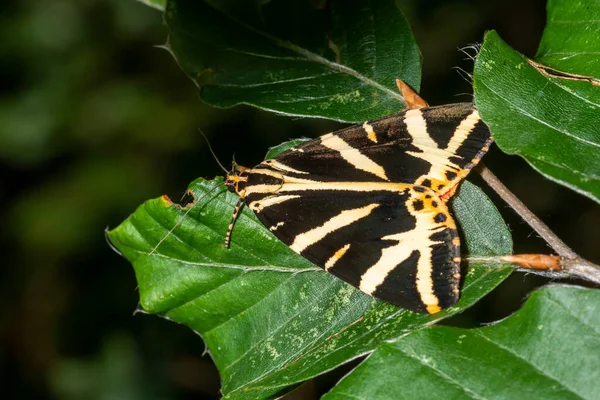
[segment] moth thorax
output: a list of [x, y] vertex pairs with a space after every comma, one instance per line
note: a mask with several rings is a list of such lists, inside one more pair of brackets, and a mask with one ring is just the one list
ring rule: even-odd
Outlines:
[[233, 174], [227, 175], [224, 183], [230, 192], [233, 192], [241, 195], [245, 188], [247, 184], [247, 176], [244, 176], [244, 174], [237, 171], [236, 170]]

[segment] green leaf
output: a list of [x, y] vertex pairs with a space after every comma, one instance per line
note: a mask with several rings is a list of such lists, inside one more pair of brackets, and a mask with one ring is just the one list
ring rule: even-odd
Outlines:
[[323, 400], [346, 399], [407, 399], [430, 398], [461, 399], [597, 399], [600, 391], [598, 348], [600, 350], [600, 320], [596, 317], [600, 311], [600, 291], [575, 287], [555, 286], [534, 292], [523, 308], [509, 318], [497, 324], [477, 329], [462, 329], [446, 327], [434, 327], [414, 332], [392, 343], [384, 343], [364, 362], [346, 377], [325, 396]]
[[308, 138], [301, 138], [299, 139], [291, 140], [270, 148], [265, 157], [265, 161], [266, 160], [273, 158], [287, 150], [311, 139]]
[[[510, 273], [511, 268], [477, 264], [469, 265], [459, 304], [436, 315], [416, 314], [376, 300], [316, 267], [275, 238], [247, 208], [242, 212], [233, 231], [231, 249], [225, 249], [223, 242], [237, 197], [222, 186], [223, 180], [219, 178], [209, 182], [199, 179], [191, 184], [190, 190], [198, 201], [184, 211], [165, 197], [148, 201], [109, 235], [111, 241], [133, 265], [139, 285], [141, 306], [148, 312], [160, 314], [171, 320], [184, 324], [202, 335], [221, 374], [225, 398], [263, 398], [286, 392], [293, 386], [371, 351], [381, 344], [459, 312], [470, 306], [500, 283]], [[478, 188], [465, 181], [454, 204], [468, 205], [468, 209], [458, 206], [456, 215], [467, 240], [467, 247], [476, 255], [511, 254], [510, 235], [496, 209]], [[480, 247], [483, 232], [497, 236], [495, 243]], [[150, 254], [157, 244], [180, 219], [182, 223]], [[282, 144], [272, 155], [285, 148]]]
[[169, 0], [165, 14], [165, 19], [169, 32], [169, 47], [181, 67], [200, 88], [200, 97], [208, 104], [219, 107], [229, 107], [239, 104], [247, 104], [285, 114], [328, 118], [348, 122], [359, 122], [396, 113], [402, 110], [405, 104], [395, 84], [396, 77], [402, 79], [415, 90], [419, 90], [420, 76], [420, 54], [408, 24], [392, 0], [373, 2], [361, 0], [334, 0], [322, 3], [327, 7], [316, 7], [317, 2], [301, 0], [274, 0], [263, 4], [238, 0], [223, 1]]
[[[475, 101], [482, 118], [490, 128], [498, 145], [505, 153], [521, 155], [537, 170], [549, 178], [595, 200], [600, 201], [600, 105], [600, 87], [587, 80], [566, 79], [554, 71], [542, 69], [530, 64], [527, 58], [513, 50], [501, 40], [496, 32], [488, 32], [475, 65], [474, 80]], [[557, 52], [560, 47], [554, 36], [546, 35], [542, 47], [552, 45]], [[552, 54], [543, 57], [544, 62], [552, 62]], [[581, 56], [582, 70], [590, 70]], [[590, 46], [598, 46], [599, 40], [589, 40]], [[575, 62], [569, 65], [575, 73]]]
[[136, 0], [146, 5], [159, 10], [164, 11], [164, 10], [166, 6], [167, 0]]
[[600, 30], [600, 6], [597, 0], [549, 0], [547, 7], [547, 23], [537, 52], [536, 59], [543, 64], [548, 65], [563, 71], [600, 78], [600, 64], [599, 60], [600, 50], [599, 34]]

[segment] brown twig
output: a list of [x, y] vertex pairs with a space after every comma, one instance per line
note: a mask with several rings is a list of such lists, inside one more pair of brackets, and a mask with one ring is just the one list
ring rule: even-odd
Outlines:
[[562, 258], [561, 265], [564, 271], [568, 271], [571, 276], [590, 281], [600, 285], [600, 266], [592, 263], [580, 257], [573, 259]]
[[[600, 266], [592, 263], [582, 258], [569, 247], [545, 224], [536, 216], [484, 165], [481, 162], [477, 170], [486, 183], [528, 224], [536, 231], [538, 235], [548, 243], [560, 257], [558, 261], [560, 270], [554, 271], [550, 269], [546, 269], [543, 274], [556, 277], [568, 277], [585, 279], [600, 285]], [[513, 262], [523, 268], [532, 269], [545, 269], [538, 267], [532, 267], [526, 262], [517, 262], [514, 255], [501, 258], [505, 261]], [[542, 258], [547, 256], [538, 255]], [[531, 261], [531, 255], [524, 255], [529, 256]]]

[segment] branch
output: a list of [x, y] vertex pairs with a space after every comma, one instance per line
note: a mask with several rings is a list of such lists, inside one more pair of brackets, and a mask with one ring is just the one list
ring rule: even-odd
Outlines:
[[482, 162], [476, 169], [484, 180], [502, 199], [554, 249], [559, 256], [535, 255], [522, 255], [502, 256], [501, 260], [516, 264], [522, 268], [530, 271], [534, 270], [543, 271], [544, 275], [560, 278], [566, 277], [583, 279], [600, 285], [600, 267], [582, 258], [569, 247], [521, 202]]

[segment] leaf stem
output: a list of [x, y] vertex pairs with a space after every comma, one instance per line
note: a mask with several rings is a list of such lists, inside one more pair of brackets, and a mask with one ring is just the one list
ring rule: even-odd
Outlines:
[[564, 270], [568, 271], [570, 275], [593, 282], [600, 285], [600, 266], [592, 263], [580, 257], [573, 259], [562, 258], [561, 265]]
[[524, 203], [513, 194], [483, 163], [480, 163], [477, 170], [482, 178], [510, 207], [548, 243], [557, 254], [561, 256], [560, 263], [561, 270], [556, 272], [552, 271], [545, 271], [544, 275], [556, 277], [567, 277], [584, 279], [600, 285], [600, 266], [592, 263], [582, 258], [569, 247], [545, 224], [527, 208]]

